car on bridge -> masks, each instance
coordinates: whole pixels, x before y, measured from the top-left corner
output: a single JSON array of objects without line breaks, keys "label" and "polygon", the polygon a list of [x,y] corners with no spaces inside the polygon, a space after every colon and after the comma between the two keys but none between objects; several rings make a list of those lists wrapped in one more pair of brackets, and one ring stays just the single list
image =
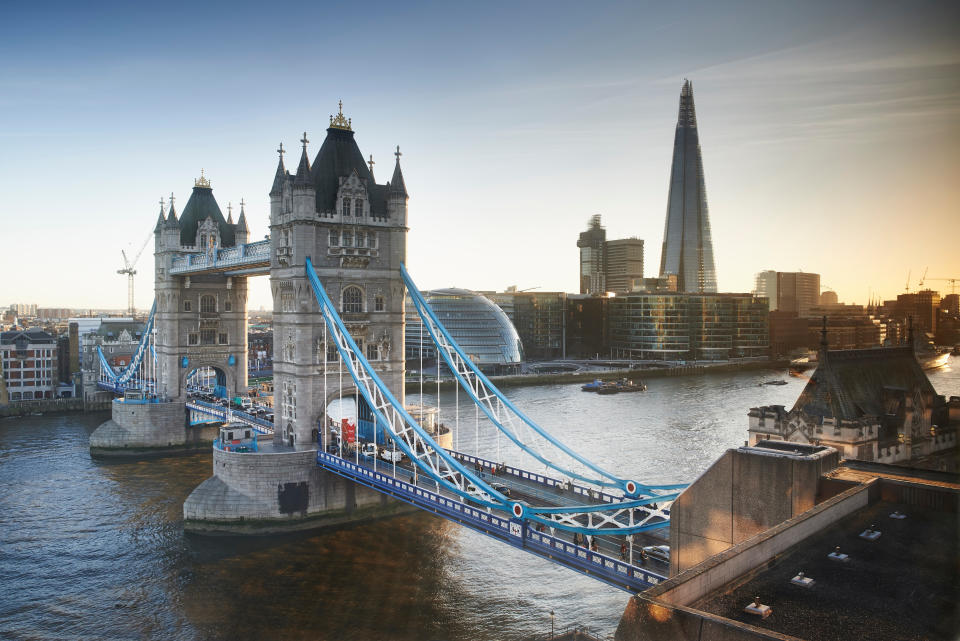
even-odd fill
[{"label": "car on bridge", "polygon": [[670,562],[670,547],[666,545],[658,545],[656,546],[644,546],[641,551],[641,559],[651,559],[669,564]]},{"label": "car on bridge", "polygon": [[511,488],[501,483],[491,483],[490,487],[504,496],[509,498],[511,495]]},{"label": "car on bridge", "polygon": [[466,489],[468,496],[472,499],[479,501],[490,502],[494,502],[494,499],[487,493],[476,486],[472,483],[469,483]]},{"label": "car on bridge", "polygon": [[400,462],[404,457],[403,452],[399,450],[395,450],[384,448],[380,449],[380,457],[384,460],[390,462]]}]

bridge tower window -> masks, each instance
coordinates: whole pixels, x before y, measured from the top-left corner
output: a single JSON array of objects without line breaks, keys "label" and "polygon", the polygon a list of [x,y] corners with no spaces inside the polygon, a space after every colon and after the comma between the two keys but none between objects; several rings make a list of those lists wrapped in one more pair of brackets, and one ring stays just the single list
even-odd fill
[{"label": "bridge tower window", "polygon": [[201,345],[212,345],[216,343],[216,330],[212,329],[202,329],[200,333]]},{"label": "bridge tower window", "polygon": [[384,311],[385,307],[385,301],[383,295],[377,295],[375,298],[375,311],[380,312]]},{"label": "bridge tower window", "polygon": [[363,292],[359,287],[353,286],[349,286],[343,290],[342,299],[342,312],[347,313],[363,313]]},{"label": "bridge tower window", "polygon": [[362,217],[363,213],[363,201],[359,198],[354,200],[354,216],[358,218]]},{"label": "bridge tower window", "polygon": [[184,312],[191,312],[192,310],[192,301],[190,300],[184,300],[183,303],[183,308]]},{"label": "bridge tower window", "polygon": [[216,313],[216,298],[212,295],[203,295],[200,299],[200,309],[201,313]]},{"label": "bridge tower window", "polygon": [[346,217],[350,217],[350,212],[351,198],[344,198],[342,204],[342,216]]}]

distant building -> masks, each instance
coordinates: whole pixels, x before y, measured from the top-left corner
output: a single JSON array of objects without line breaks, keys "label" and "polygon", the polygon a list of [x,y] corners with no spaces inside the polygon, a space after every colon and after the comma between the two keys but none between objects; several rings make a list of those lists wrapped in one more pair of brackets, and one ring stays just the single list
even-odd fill
[{"label": "distant building", "polygon": [[16,303],[10,305],[9,310],[19,317],[36,317],[38,308],[37,304],[30,304]]},{"label": "distant building", "polygon": [[580,293],[601,295],[607,292],[626,293],[640,288],[643,277],[644,241],[636,237],[606,241],[606,230],[602,227],[600,214],[590,218],[587,231],[580,233],[577,245],[580,250]]},{"label": "distant building", "polygon": [[26,330],[17,330],[0,333],[0,358],[10,401],[45,399],[54,398],[57,385],[57,340],[47,332],[35,328]]},{"label": "distant building", "polygon": [[500,307],[511,321],[521,339],[525,359],[543,359],[560,358],[564,356],[565,337],[564,339],[566,303],[567,294],[563,292],[507,292],[488,294],[488,297]]},{"label": "distant building", "polygon": [[801,318],[794,312],[771,311],[769,315],[770,351],[772,357],[786,357],[796,350],[806,350],[809,346],[809,321],[805,318]]},{"label": "distant building", "polygon": [[37,308],[37,317],[44,320],[57,320],[66,319],[73,315],[73,310],[66,308]]},{"label": "distant building", "polygon": [[580,271],[579,278],[581,294],[602,294],[606,292],[604,250],[606,242],[606,230],[602,227],[600,215],[595,215],[590,218],[588,229],[580,234],[577,245],[580,249]]},{"label": "distant building", "polygon": [[819,301],[819,305],[822,307],[834,305],[838,305],[838,297],[835,291],[831,290],[825,290],[820,294]]},{"label": "distant building", "polygon": [[610,299],[610,342],[613,355],[627,358],[665,360],[720,360],[743,357],[763,357],[768,355],[770,347],[767,303],[765,299],[748,294],[726,293],[699,294],[683,293],[647,293],[627,295]]},{"label": "distant building", "polygon": [[914,326],[918,331],[936,333],[937,311],[940,306],[940,296],[938,292],[929,289],[911,293],[899,294],[891,312],[892,317],[905,322],[912,317]]},{"label": "distant building", "polygon": [[644,240],[637,238],[626,238],[607,241],[605,245],[606,264],[605,269],[605,278],[607,291],[619,294],[628,293],[641,288],[643,279],[644,247]]},{"label": "distant building", "polygon": [[[524,358],[523,347],[519,335],[508,317],[493,301],[482,295],[468,290],[451,288],[423,292],[424,297],[445,327],[470,359],[484,372],[490,374],[504,374],[519,373],[520,365]],[[419,369],[421,358],[426,371],[436,371],[438,355],[427,330],[423,326],[412,302],[408,297],[405,308],[405,352],[408,371]],[[441,372],[447,369],[441,358]]]},{"label": "distant building", "polygon": [[754,295],[766,297],[770,302],[770,311],[795,312],[801,317],[808,317],[811,308],[819,305],[820,297],[820,274],[797,272],[781,272],[768,270],[756,274]]},{"label": "distant building", "polygon": [[611,298],[601,296],[569,295],[566,302],[565,333],[565,356],[569,358],[592,358],[602,355],[607,355],[609,350],[609,310]]},{"label": "distant building", "polygon": [[690,81],[685,81],[681,92],[674,144],[666,218],[659,274],[661,278],[671,273],[678,277],[678,291],[685,292],[712,293],[717,291],[717,283],[701,153],[692,87]]},{"label": "distant building", "polygon": [[915,357],[912,346],[846,350],[829,350],[824,330],[819,355],[819,362],[808,383],[790,411],[781,406],[768,406],[751,409],[749,413],[750,445],[766,440],[780,440],[794,443],[830,446],[838,450],[843,458],[888,463],[900,462],[956,447],[956,432],[960,422],[960,398],[954,397],[947,401],[936,393]]},{"label": "distant building", "polygon": [[940,309],[953,316],[960,316],[960,294],[948,294],[941,299],[940,305]]}]

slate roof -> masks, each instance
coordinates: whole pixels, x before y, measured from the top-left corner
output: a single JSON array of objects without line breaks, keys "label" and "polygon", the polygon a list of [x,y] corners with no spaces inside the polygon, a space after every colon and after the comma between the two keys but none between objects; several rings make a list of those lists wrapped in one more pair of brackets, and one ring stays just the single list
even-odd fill
[{"label": "slate roof", "polygon": [[311,173],[316,193],[316,207],[318,212],[335,211],[340,177],[348,176],[355,171],[361,179],[366,180],[371,216],[386,216],[387,187],[376,184],[365,160],[355,140],[353,131],[332,127],[327,129],[327,135],[312,165]]},{"label": "slate roof", "polygon": [[[180,241],[182,245],[195,245],[198,225],[209,216],[219,225],[222,248],[235,246],[235,227],[227,223],[212,193],[212,189],[208,187],[195,186],[191,195],[180,217],[179,223],[181,232]],[[170,214],[175,216],[172,209]]]},{"label": "slate roof", "polygon": [[5,345],[12,344],[20,337],[26,338],[29,343],[34,343],[38,344],[45,343],[56,343],[55,338],[49,333],[38,328],[32,328],[24,330],[13,330],[0,333],[0,343]]},{"label": "slate roof", "polygon": [[895,390],[912,395],[917,388],[935,395],[935,390],[917,360],[910,346],[898,347],[827,351],[821,351],[821,361],[794,405],[793,410],[802,410],[811,415],[851,420],[865,416],[881,416],[886,414],[884,402],[885,390]]}]

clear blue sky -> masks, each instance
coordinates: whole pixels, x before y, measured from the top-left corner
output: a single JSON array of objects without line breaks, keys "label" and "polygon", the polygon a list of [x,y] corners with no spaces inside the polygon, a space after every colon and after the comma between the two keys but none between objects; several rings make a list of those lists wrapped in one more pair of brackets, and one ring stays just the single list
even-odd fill
[{"label": "clear blue sky", "polygon": [[[409,268],[420,286],[501,289],[509,285],[571,291],[577,287],[577,237],[591,215],[601,213],[610,238],[638,236],[646,241],[646,273],[654,276],[658,268],[678,94],[684,77],[694,84],[720,288],[727,291],[749,291],[757,270],[814,271],[846,301],[864,302],[869,290],[889,298],[902,291],[907,273],[960,278],[960,53],[957,2],[690,3],[370,3],[284,5],[84,3],[6,4],[0,10],[0,224],[2,243],[0,303],[35,302],[43,306],[124,307],[127,294],[119,250],[139,247],[155,223],[160,196],[175,192],[182,207],[202,166],[222,207],[245,198],[254,238],[265,235],[278,141],[293,150],[306,129],[313,158],[338,99],[353,122],[361,152],[375,156],[378,180],[387,179],[399,143],[410,200]],[[137,305],[146,308],[152,300],[151,244],[138,266]],[[251,306],[269,305],[268,283],[262,277],[253,284]]]}]

